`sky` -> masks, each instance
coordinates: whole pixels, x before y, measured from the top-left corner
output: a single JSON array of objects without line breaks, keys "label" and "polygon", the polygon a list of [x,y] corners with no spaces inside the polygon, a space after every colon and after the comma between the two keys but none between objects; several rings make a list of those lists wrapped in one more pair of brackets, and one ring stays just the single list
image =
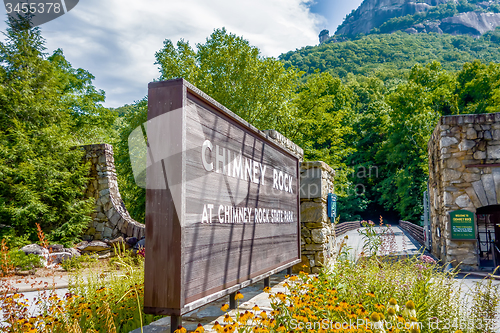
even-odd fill
[{"label": "sky", "polygon": [[[155,60],[155,53],[161,49],[165,39],[170,39],[175,44],[181,37],[192,45],[204,42],[214,29],[225,27],[227,31],[243,37],[260,49],[262,55],[277,57],[282,53],[310,45],[317,45],[319,32],[324,29],[328,29],[332,35],[345,16],[360,5],[362,0],[343,1],[339,0],[184,0],[81,0],[73,9],[62,16],[40,26],[42,34],[46,41],[47,52],[51,53],[58,48],[62,49],[67,59],[74,68],[83,68],[95,76],[94,85],[106,93],[105,107],[117,107],[127,104],[131,104],[147,95],[147,84],[160,76]],[[0,25],[0,31],[5,31],[6,25],[3,21]],[[2,13],[7,19],[5,7]]]}]

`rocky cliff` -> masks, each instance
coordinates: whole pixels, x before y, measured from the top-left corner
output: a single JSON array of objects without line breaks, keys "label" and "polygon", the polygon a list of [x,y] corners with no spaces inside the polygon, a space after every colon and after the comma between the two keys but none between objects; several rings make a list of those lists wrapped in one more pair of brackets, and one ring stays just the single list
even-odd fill
[{"label": "rocky cliff", "polygon": [[500,0],[493,0],[482,2],[469,2],[465,0],[417,0],[418,2],[406,0],[364,0],[357,10],[348,15],[345,20],[335,33],[337,35],[349,35],[366,34],[376,32],[388,33],[400,30],[410,33],[422,33],[429,32],[472,35],[479,36],[500,26]]}]

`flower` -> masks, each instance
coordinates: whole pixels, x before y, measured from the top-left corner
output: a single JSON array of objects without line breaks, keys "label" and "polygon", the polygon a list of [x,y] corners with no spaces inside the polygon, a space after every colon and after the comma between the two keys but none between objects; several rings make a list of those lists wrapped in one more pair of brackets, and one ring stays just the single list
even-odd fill
[{"label": "flower", "polygon": [[269,287],[265,287],[263,290],[264,292],[269,293],[271,292],[271,288]]},{"label": "flower", "polygon": [[204,333],[204,331],[205,331],[203,326],[202,326],[200,322],[197,326],[196,330],[193,332],[198,333]]},{"label": "flower", "polygon": [[174,333],[187,333],[187,332],[186,328],[185,328],[180,325],[179,324],[178,329],[175,330]]},{"label": "flower", "polygon": [[389,320],[394,321],[396,318],[396,311],[393,307],[387,309],[388,317]]},{"label": "flower", "polygon": [[416,313],[415,306],[414,302],[411,300],[406,303],[405,308],[403,311],[403,316],[408,317],[406,318],[412,317],[416,317]]},{"label": "flower", "polygon": [[234,299],[237,300],[242,299],[245,297],[238,291],[235,296]]},{"label": "flower", "polygon": [[437,262],[431,257],[426,255],[422,255],[418,258],[425,263],[434,264]]},{"label": "flower", "polygon": [[391,298],[388,303],[386,307],[387,307],[387,309],[393,308],[397,313],[400,309],[398,303],[397,305],[397,301],[393,298]]},{"label": "flower", "polygon": [[373,332],[376,333],[385,333],[384,324],[382,320],[381,315],[380,313],[375,312],[371,314],[370,319],[370,320],[372,323]]},{"label": "flower", "polygon": [[213,326],[212,329],[216,330],[217,331],[221,330],[222,328],[218,321],[216,321]]},{"label": "flower", "polygon": [[220,307],[221,311],[225,312],[229,309],[229,305],[227,304],[223,304],[221,308]]},{"label": "flower", "polygon": [[257,305],[253,305],[255,306],[252,308],[252,310],[257,311],[261,310],[260,309]]}]

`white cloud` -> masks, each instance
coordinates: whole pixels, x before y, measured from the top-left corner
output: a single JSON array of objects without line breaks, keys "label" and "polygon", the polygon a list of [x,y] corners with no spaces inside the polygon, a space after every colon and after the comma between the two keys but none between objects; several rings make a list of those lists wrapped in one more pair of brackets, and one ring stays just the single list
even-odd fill
[{"label": "white cloud", "polygon": [[213,0],[185,0],[181,1],[167,0],[141,0],[137,1],[115,0],[82,0],[75,8],[65,15],[41,26],[43,35],[47,41],[48,52],[60,47],[74,67],[81,67],[88,70],[96,77],[95,84],[98,88],[105,90],[107,95],[106,106],[116,107],[140,99],[147,94],[147,84],[159,75],[154,57],[155,52],[159,50],[166,38],[171,39],[174,43],[182,37],[193,45],[204,42],[214,29],[224,27],[229,31],[245,38],[253,45],[259,47],[263,55],[276,57],[281,53],[308,45],[314,45],[318,43],[319,26],[326,21],[320,16],[310,13],[307,3],[302,0],[257,0],[249,1]]}]

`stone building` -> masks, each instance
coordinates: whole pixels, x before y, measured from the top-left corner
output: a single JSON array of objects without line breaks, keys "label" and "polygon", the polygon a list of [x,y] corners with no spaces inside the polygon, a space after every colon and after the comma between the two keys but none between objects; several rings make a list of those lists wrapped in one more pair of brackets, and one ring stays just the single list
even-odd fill
[{"label": "stone building", "polygon": [[[444,262],[450,262],[454,266],[460,264],[461,268],[467,270],[488,269],[500,264],[500,252],[498,252],[500,236],[500,113],[487,114],[444,116],[440,120],[432,135],[428,145],[429,159],[429,198],[431,229],[432,253]],[[450,212],[454,217],[455,211],[470,212],[473,219],[471,226],[471,237],[467,240],[461,240],[456,238],[456,225],[452,223]]]}]

